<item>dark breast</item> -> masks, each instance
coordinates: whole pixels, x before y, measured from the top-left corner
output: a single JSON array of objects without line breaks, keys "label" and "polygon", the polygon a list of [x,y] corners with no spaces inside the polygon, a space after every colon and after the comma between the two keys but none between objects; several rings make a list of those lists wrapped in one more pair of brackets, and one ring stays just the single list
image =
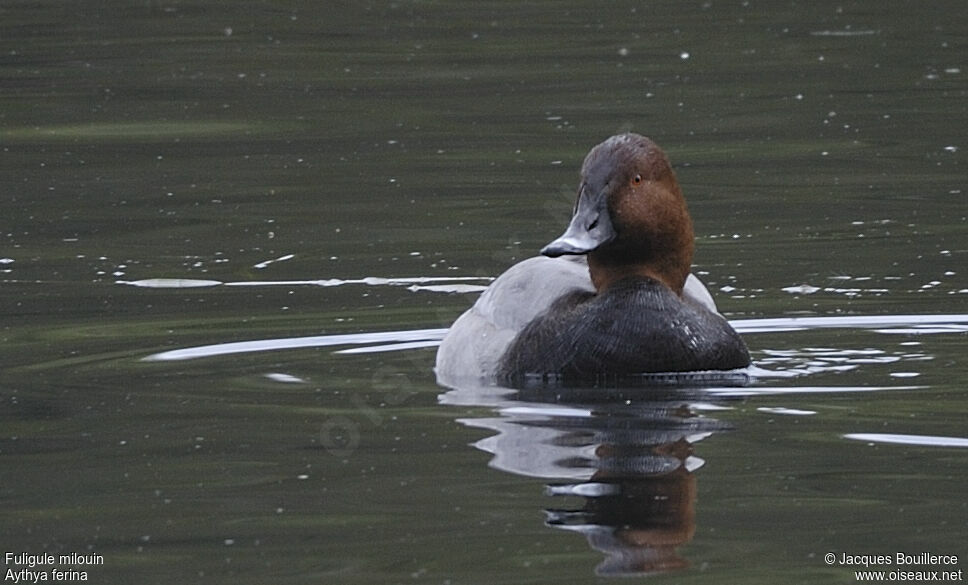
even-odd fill
[{"label": "dark breast", "polygon": [[502,358],[498,374],[498,380],[515,386],[529,376],[553,376],[563,381],[592,381],[605,377],[619,377],[645,373],[727,370],[749,366],[750,358],[745,344],[724,318],[703,308],[683,301],[665,286],[649,278],[629,277],[612,285],[603,293],[574,292],[559,298],[547,311],[530,322],[514,340]]}]

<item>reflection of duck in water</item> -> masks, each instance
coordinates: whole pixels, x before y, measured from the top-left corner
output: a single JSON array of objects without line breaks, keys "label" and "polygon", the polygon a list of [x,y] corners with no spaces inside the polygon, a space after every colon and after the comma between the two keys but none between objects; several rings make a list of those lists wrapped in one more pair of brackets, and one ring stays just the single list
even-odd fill
[{"label": "reflection of duck in water", "polygon": [[[663,372],[722,371],[746,367],[751,362],[744,342],[719,313],[702,283],[690,274],[694,245],[693,227],[677,179],[663,151],[648,139],[633,133],[611,137],[591,150],[584,162],[574,215],[565,233],[542,250],[543,257],[532,258],[515,265],[493,282],[473,306],[456,321],[439,347],[436,365],[438,376],[446,383],[463,379],[488,379],[513,385],[535,375],[570,381],[585,381],[617,376]],[[565,255],[587,256],[587,263],[565,259]]]},{"label": "reflection of duck in water", "polygon": [[[598,575],[640,575],[666,572],[687,567],[689,562],[678,554],[678,547],[692,540],[695,530],[696,477],[685,465],[685,460],[681,460],[681,465],[671,471],[646,474],[636,477],[596,478],[602,487],[593,496],[586,493],[584,509],[570,511],[556,510],[548,512],[548,525],[583,533],[591,547],[605,554],[607,558],[595,569]],[[691,445],[684,441],[675,444],[656,446],[657,451],[667,448],[691,452]],[[572,486],[550,488],[550,493],[557,495],[572,495]]]},{"label": "reflection of duck in water", "polygon": [[467,390],[453,390],[441,396],[442,403],[496,406],[500,416],[461,420],[465,425],[497,431],[476,443],[477,447],[493,454],[490,466],[516,474],[550,480],[549,495],[584,497],[584,505],[577,509],[547,510],[547,525],[584,534],[591,547],[607,555],[595,571],[602,575],[642,575],[669,571],[689,565],[678,553],[677,547],[692,540],[695,530],[696,471],[704,462],[693,454],[693,444],[728,427],[718,421],[693,414],[681,392],[656,389],[647,403],[616,399],[625,393],[614,389],[560,390],[554,404],[538,402],[545,393],[540,390],[500,394],[497,389],[487,395],[479,387]]}]

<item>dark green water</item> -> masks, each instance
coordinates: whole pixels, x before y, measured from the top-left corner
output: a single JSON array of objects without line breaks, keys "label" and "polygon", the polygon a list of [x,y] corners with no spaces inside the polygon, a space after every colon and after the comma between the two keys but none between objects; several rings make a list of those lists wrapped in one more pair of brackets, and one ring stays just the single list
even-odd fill
[{"label": "dark green water", "polygon": [[[961,2],[640,2],[586,3],[41,2],[13,1],[0,4],[0,553],[101,554],[103,565],[84,567],[94,583],[587,583],[646,566],[641,557],[671,559],[656,583],[853,583],[855,566],[827,565],[823,555],[957,554],[957,565],[873,565],[878,570],[964,570],[968,553],[967,449],[968,309],[965,129],[968,125],[968,18]],[[767,378],[742,391],[710,388],[648,397],[501,395],[439,387],[432,373],[435,338],[477,295],[460,285],[481,285],[559,234],[568,219],[581,157],[597,142],[624,129],[647,134],[665,148],[676,167],[697,228],[696,270],[744,334],[758,367],[794,376]],[[672,457],[690,470],[656,476],[647,469]],[[830,317],[834,327],[792,327],[794,317]],[[627,500],[593,492],[620,485]],[[212,287],[188,288],[187,279],[215,281]],[[3,572],[25,568],[4,557]]]}]

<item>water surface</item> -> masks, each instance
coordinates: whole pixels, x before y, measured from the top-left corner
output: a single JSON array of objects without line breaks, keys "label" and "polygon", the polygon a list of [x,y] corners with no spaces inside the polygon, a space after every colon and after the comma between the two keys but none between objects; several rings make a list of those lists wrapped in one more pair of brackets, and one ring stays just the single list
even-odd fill
[{"label": "water surface", "polygon": [[[968,376],[965,173],[968,47],[960,2],[816,2],[763,6],[744,2],[485,3],[215,3],[19,2],[0,5],[0,462],[0,550],[33,554],[98,553],[105,565],[89,567],[92,583],[588,583],[611,575],[653,573],[656,583],[854,582],[853,567],[824,562],[826,553],[968,555],[968,461],[964,383]],[[696,224],[698,273],[746,339],[761,376],[750,386],[583,393],[440,387],[432,372],[435,341],[489,280],[560,233],[570,212],[581,157],[597,142],[624,129],[649,135],[666,149],[676,168]]]}]

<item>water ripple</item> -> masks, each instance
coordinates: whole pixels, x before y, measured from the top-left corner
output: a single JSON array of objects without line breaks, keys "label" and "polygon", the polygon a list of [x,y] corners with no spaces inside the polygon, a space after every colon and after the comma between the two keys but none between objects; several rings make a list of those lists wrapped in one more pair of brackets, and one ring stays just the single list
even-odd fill
[{"label": "water ripple", "polygon": [[867,433],[851,433],[843,435],[845,438],[873,443],[899,444],[920,446],[953,447],[968,448],[968,438],[940,436],[899,434]]},{"label": "water ripple", "polygon": [[[447,328],[426,329],[329,335],[243,341],[184,348],[152,354],[142,359],[148,361],[186,360],[232,354],[343,345],[359,346],[336,351],[342,354],[371,353],[429,347],[439,344]],[[868,329],[878,333],[914,332],[924,334],[968,333],[968,315],[886,315],[873,316],[803,317],[736,320],[729,321],[737,331],[744,334],[787,332],[829,328],[845,328]],[[825,369],[836,368],[838,364],[828,363],[842,357],[850,362],[838,367],[847,368],[866,361],[863,356],[847,356],[848,350],[825,350],[838,355],[817,355],[823,358]],[[905,356],[873,356],[866,359],[873,362],[896,361]],[[766,350],[769,357],[766,362],[795,356],[789,355],[777,355],[778,350]],[[393,279],[386,279],[395,281],[386,284],[404,284]],[[808,351],[823,353],[823,348]],[[140,286],[144,284],[125,283]]]},{"label": "water ripple", "polygon": [[309,348],[342,345],[360,345],[389,342],[406,343],[411,347],[413,342],[433,341],[435,346],[442,338],[447,329],[424,329],[420,330],[343,334],[244,341],[208,345],[178,349],[152,354],[142,359],[142,361],[167,361],[186,360],[242,353],[260,352],[287,349]]}]

